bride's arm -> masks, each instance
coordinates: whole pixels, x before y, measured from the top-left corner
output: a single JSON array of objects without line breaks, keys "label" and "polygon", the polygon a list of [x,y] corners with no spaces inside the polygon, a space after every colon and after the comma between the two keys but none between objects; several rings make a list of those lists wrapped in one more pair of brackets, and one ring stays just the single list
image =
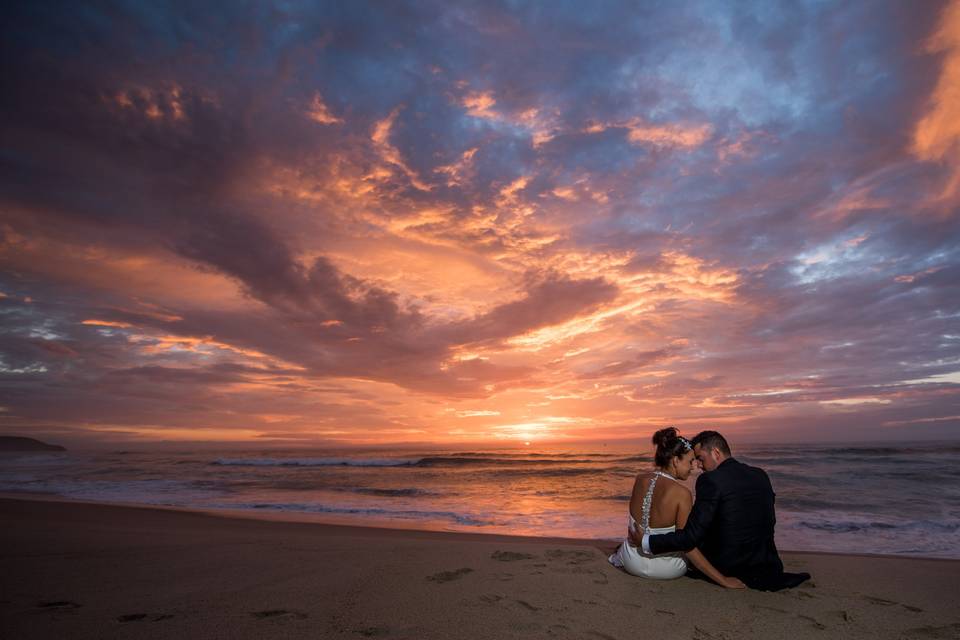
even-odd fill
[{"label": "bride's arm", "polygon": [[[694,548],[685,553],[686,558],[692,562],[696,568],[717,584],[726,588],[739,589],[746,588],[745,584],[737,578],[725,576],[716,569],[698,549]],[[678,529],[682,529],[685,525],[692,506],[692,497],[688,491],[682,491],[677,513],[676,525]]]}]

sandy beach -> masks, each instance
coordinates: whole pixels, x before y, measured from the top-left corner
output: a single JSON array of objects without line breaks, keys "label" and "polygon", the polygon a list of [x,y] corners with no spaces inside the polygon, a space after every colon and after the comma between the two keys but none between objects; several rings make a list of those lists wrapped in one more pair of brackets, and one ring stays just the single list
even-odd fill
[{"label": "sandy beach", "polygon": [[606,564],[611,545],[604,542],[396,530],[234,518],[162,509],[0,498],[0,559],[0,638],[257,638],[274,637],[485,638],[536,637],[625,639],[634,637],[712,639],[753,638],[960,638],[960,619],[956,607],[956,588],[960,581],[960,561],[798,553],[783,553],[788,570],[812,572],[814,580],[797,589],[778,593],[730,591],[689,578],[660,582],[631,577]]}]

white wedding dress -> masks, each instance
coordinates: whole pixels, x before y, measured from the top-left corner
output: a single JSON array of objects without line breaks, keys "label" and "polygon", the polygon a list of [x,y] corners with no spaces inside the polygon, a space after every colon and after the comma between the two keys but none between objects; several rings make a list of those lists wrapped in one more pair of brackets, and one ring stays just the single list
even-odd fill
[{"label": "white wedding dress", "polygon": [[[687,562],[682,553],[678,552],[655,555],[646,554],[639,548],[633,546],[628,537],[608,559],[611,564],[626,571],[632,575],[657,579],[673,579],[684,575],[687,570]],[[630,514],[628,527],[640,536],[644,533],[655,534],[671,533],[677,530],[675,526],[656,528],[649,527],[649,520],[652,498],[658,477],[662,476],[676,481],[674,477],[660,471],[655,471],[642,503],[642,528]]]}]

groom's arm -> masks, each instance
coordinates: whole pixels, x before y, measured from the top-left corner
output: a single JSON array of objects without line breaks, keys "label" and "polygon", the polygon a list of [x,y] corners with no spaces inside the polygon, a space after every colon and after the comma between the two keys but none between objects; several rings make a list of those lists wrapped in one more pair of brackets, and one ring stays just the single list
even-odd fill
[{"label": "groom's arm", "polygon": [[701,545],[714,518],[719,502],[719,492],[714,482],[709,478],[709,474],[705,473],[698,478],[696,489],[696,499],[683,529],[679,529],[672,533],[665,534],[645,535],[643,541],[644,550],[653,554],[658,554],[676,551],[688,551]]}]

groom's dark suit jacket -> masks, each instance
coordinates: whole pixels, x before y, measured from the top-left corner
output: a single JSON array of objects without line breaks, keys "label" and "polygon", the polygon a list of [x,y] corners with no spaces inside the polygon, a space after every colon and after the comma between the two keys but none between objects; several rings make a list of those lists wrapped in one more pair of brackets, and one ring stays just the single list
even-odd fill
[{"label": "groom's dark suit jacket", "polygon": [[775,512],[774,507],[775,495],[767,474],[762,470],[728,458],[712,471],[701,474],[696,483],[696,499],[684,528],[671,533],[649,536],[649,544],[652,554],[699,549],[714,566],[725,575],[737,577],[750,587],[757,589],[777,589],[783,586],[783,566],[774,543]]}]

